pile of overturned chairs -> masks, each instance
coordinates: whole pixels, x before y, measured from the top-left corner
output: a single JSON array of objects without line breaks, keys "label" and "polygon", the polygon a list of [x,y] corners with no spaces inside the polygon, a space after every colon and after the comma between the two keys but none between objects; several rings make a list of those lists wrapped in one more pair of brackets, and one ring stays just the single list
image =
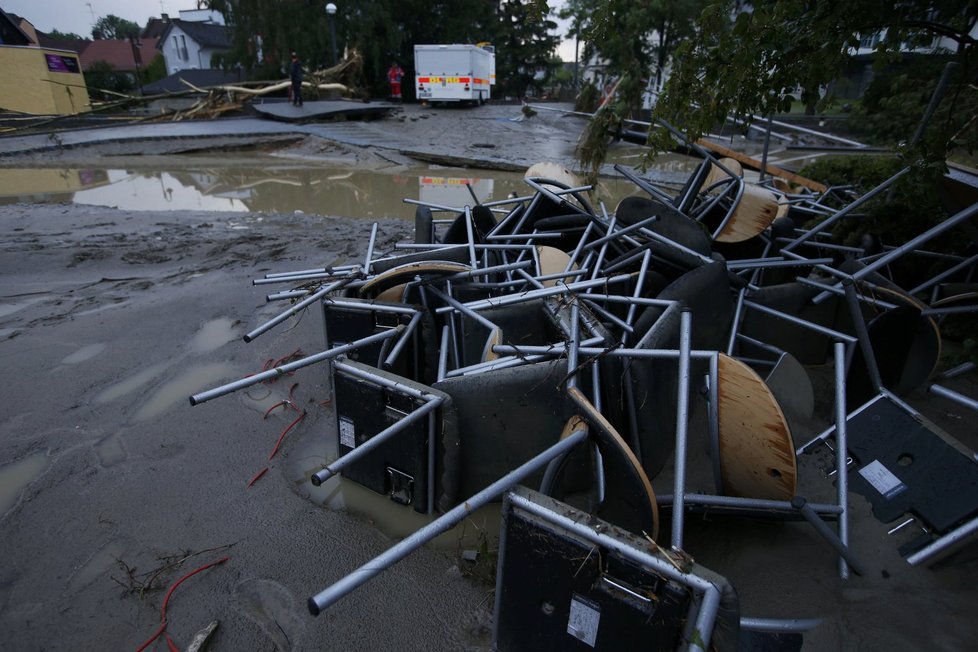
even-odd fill
[{"label": "pile of overturned chairs", "polygon": [[[618,647],[623,629],[598,626],[598,614],[618,603],[635,603],[630,623],[665,648],[735,649],[739,640],[765,630],[799,636],[816,621],[763,621],[740,618],[736,593],[726,580],[695,563],[684,551],[684,516],[695,509],[806,520],[837,552],[840,577],[862,568],[849,543],[848,490],[885,493],[887,482],[915,483],[878,449],[889,433],[876,433],[858,420],[885,412],[892,421],[921,419],[899,396],[934,382],[941,346],[939,320],[976,304],[969,282],[977,259],[947,256],[945,270],[908,291],[884,275],[894,260],[919,253],[928,240],[971,219],[972,205],[909,243],[889,248],[868,237],[864,247],[842,247],[828,232],[833,222],[856,215],[862,202],[845,188],[805,188],[775,178],[748,184],[737,161],[707,156],[677,194],[618,166],[639,190],[610,211],[592,206],[588,187],[558,164],[540,163],[525,173],[529,195],[460,207],[417,204],[414,242],[375,252],[376,225],[361,264],[269,276],[303,288],[268,297],[295,301],[290,309],[245,337],[247,341],[311,305],[323,311],[328,350],[291,364],[330,361],[339,456],[310,478],[316,486],[339,474],[421,513],[437,516],[428,525],[309,600],[314,615],[488,502],[504,500],[493,637],[498,649],[560,648],[567,635],[601,648]],[[970,537],[978,522],[974,464],[958,451],[927,453],[957,455],[965,477],[960,509],[935,514],[925,537],[907,555],[925,561]],[[811,503],[800,495],[797,458],[825,444],[837,473],[835,501]],[[693,417],[705,424],[712,487],[693,491],[687,486],[687,457]],[[830,368],[835,410],[817,431],[810,367]],[[579,561],[531,583],[533,546],[540,556]],[[579,560],[597,546],[620,566],[605,560],[582,574]],[[655,495],[651,479],[670,477],[673,493]],[[254,378],[191,398],[198,403],[251,382]],[[974,408],[974,401],[946,389],[948,397]],[[918,298],[931,291],[931,306]],[[957,294],[937,295],[953,285]]]}]

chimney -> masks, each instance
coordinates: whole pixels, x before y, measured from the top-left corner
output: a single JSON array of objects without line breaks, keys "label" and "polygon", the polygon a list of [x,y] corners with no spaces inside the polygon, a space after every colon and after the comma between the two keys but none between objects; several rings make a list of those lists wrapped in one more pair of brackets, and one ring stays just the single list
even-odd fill
[{"label": "chimney", "polygon": [[166,13],[161,13],[161,20],[164,22],[169,22],[169,15]]}]

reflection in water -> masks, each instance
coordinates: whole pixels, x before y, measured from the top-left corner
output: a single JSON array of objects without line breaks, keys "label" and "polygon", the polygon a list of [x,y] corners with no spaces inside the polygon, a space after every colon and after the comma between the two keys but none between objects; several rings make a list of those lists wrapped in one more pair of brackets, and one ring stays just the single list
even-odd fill
[{"label": "reflection in water", "polygon": [[[125,210],[174,210],[291,213],[295,212],[376,219],[386,217],[413,219],[415,207],[402,201],[406,198],[457,208],[474,204],[473,192],[480,202],[503,199],[511,193],[524,196],[532,193],[520,173],[443,167],[434,165],[396,166],[378,171],[336,166],[316,166],[306,162],[285,164],[278,158],[243,166],[233,160],[208,158],[204,163],[191,157],[174,158],[169,169],[101,170],[0,169],[0,203],[71,201],[78,204],[116,207]],[[603,200],[611,211],[621,198],[636,191],[628,181],[602,179],[595,202]],[[687,157],[673,157],[662,160],[663,169],[688,173],[694,166]]]}]

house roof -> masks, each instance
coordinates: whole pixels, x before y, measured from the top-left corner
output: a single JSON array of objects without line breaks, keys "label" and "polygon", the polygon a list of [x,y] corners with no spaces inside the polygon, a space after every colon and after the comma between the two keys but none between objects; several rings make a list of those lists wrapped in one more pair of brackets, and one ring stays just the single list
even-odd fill
[{"label": "house roof", "polygon": [[226,26],[210,23],[186,21],[177,19],[171,19],[169,25],[160,38],[159,47],[162,47],[162,43],[166,40],[174,27],[178,27],[197,43],[203,47],[218,49],[227,49],[231,47],[230,32]]},{"label": "house roof", "polygon": [[[80,54],[82,69],[87,71],[95,62],[102,61],[111,64],[116,70],[125,71],[132,71],[136,69],[136,64],[131,43],[126,39],[107,39],[92,41]],[[158,38],[146,38],[137,41],[141,58],[140,67],[146,67],[157,54],[156,49]]]},{"label": "house roof", "polygon": [[145,38],[154,37],[159,38],[163,36],[168,27],[169,23],[168,17],[164,14],[163,18],[150,17],[146,25],[141,34],[141,38]]},{"label": "house roof", "polygon": [[23,19],[13,14],[7,14],[0,8],[0,44],[20,46],[27,46],[33,44],[32,38],[21,29],[20,24]]},{"label": "house roof", "polygon": [[237,71],[224,71],[216,69],[186,69],[162,79],[142,87],[143,95],[152,95],[170,92],[178,92],[190,90],[187,86],[180,81],[182,79],[200,88],[225,84],[235,84],[242,81],[241,73]]}]

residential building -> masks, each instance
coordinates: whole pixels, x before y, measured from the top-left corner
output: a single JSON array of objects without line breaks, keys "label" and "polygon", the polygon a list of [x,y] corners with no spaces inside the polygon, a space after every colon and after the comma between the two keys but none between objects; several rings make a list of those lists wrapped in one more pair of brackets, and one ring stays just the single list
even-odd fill
[{"label": "residential building", "polygon": [[206,22],[197,22],[178,19],[171,19],[160,39],[158,49],[163,53],[168,73],[172,74],[187,69],[210,69],[215,67],[212,63],[215,56],[227,52],[231,46],[229,30],[223,25]]}]

